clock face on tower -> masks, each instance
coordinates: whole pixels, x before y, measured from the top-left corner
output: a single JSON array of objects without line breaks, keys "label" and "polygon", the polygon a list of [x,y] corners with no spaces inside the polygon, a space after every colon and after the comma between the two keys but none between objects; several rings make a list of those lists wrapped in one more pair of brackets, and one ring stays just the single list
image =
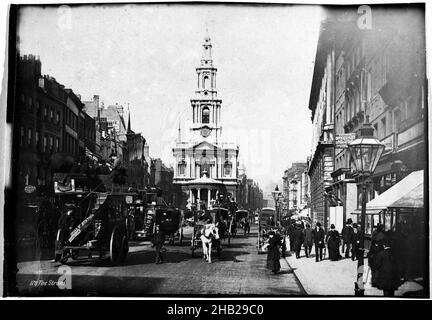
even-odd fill
[{"label": "clock face on tower", "polygon": [[206,127],[202,127],[200,132],[203,137],[208,137],[210,135],[211,131],[211,129],[209,127],[205,126]]}]

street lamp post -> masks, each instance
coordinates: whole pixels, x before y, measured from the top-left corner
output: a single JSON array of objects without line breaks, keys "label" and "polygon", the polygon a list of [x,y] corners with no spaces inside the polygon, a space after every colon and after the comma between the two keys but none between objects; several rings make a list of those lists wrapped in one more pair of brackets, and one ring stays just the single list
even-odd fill
[{"label": "street lamp post", "polygon": [[362,192],[361,211],[361,229],[360,254],[358,258],[357,277],[355,284],[355,296],[364,296],[363,273],[364,275],[364,241],[365,233],[366,211],[366,199],[367,179],[371,177],[386,146],[373,136],[374,128],[370,125],[368,117],[366,117],[366,123],[358,130],[356,139],[347,145],[357,173],[361,179]]},{"label": "street lamp post", "polygon": [[275,222],[279,221],[280,222],[278,209],[278,204],[279,198],[281,194],[281,190],[280,192],[277,184],[275,188],[275,189],[272,193],[275,203],[276,215],[276,220]]}]

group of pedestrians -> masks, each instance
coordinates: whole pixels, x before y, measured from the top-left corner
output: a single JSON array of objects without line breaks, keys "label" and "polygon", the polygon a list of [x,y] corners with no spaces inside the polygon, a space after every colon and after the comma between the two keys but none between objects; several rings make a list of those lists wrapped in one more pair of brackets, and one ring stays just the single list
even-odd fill
[{"label": "group of pedestrians", "polygon": [[[366,250],[367,254],[368,263],[370,270],[372,286],[384,291],[384,296],[393,296],[395,291],[404,282],[401,280],[408,280],[409,268],[410,262],[407,258],[407,254],[413,249],[409,244],[409,232],[404,232],[404,227],[400,225],[392,230],[386,231],[383,225],[379,224],[372,234],[370,248]],[[337,261],[344,257],[354,261],[359,259],[360,255],[364,254],[364,250],[361,248],[362,240],[362,232],[359,224],[353,223],[351,219],[348,219],[340,235],[332,223],[329,230],[326,235],[324,230],[318,221],[313,229],[309,223],[304,226],[303,222],[292,223],[286,231],[290,241],[290,250],[295,253],[297,259],[301,258],[300,252],[303,246],[306,257],[310,257],[313,245],[315,248],[315,258],[316,262],[323,260],[323,251],[328,249],[328,258],[332,261]]]},{"label": "group of pedestrians", "polygon": [[351,257],[352,261],[358,259],[359,246],[361,242],[361,234],[359,225],[348,219],[346,225],[343,229],[341,235],[336,229],[334,224],[331,224],[330,229],[326,234],[324,230],[318,221],[312,229],[311,224],[300,221],[289,225],[287,232],[290,242],[290,250],[295,253],[297,259],[301,258],[300,253],[303,246],[307,258],[311,256],[312,248],[313,246],[315,249],[315,258],[317,262],[322,261],[327,249],[328,251],[329,260],[336,261],[342,258],[340,251],[342,245],[342,253],[347,258]]}]

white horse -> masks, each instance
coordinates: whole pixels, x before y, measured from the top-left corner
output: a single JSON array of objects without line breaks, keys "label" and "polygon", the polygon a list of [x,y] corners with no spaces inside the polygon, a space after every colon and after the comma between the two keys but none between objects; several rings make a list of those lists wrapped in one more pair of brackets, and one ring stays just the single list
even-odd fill
[{"label": "white horse", "polygon": [[206,224],[201,230],[201,234],[200,238],[202,243],[203,249],[203,257],[207,262],[211,263],[211,259],[212,243],[213,239],[218,240],[219,240],[219,236],[218,227],[214,224]]}]

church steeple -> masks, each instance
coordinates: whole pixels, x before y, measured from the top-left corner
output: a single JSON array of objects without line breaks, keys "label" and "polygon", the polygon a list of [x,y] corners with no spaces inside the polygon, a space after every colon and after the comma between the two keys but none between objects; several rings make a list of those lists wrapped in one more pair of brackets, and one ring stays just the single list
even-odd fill
[{"label": "church steeple", "polygon": [[127,134],[133,134],[133,131],[131,129],[131,122],[130,115],[129,104],[128,106],[128,119],[127,130]]},{"label": "church steeple", "polygon": [[199,132],[201,137],[216,141],[221,129],[220,125],[221,105],[222,101],[217,98],[216,80],[217,68],[214,67],[212,53],[212,42],[207,30],[207,34],[204,38],[204,42],[202,45],[202,56],[199,67],[196,68],[197,76],[197,88],[195,92],[195,99],[191,99],[193,126],[192,131]]}]

